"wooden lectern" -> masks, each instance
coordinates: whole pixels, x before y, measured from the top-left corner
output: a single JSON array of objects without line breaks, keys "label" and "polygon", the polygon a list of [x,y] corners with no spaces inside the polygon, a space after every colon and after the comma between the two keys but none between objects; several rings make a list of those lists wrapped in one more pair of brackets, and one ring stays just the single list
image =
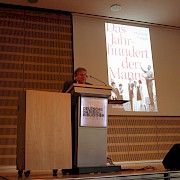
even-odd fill
[{"label": "wooden lectern", "polygon": [[29,176],[30,170],[53,170],[53,173],[57,173],[57,169],[68,168],[72,168],[72,155],[71,132],[71,95],[63,93],[55,92],[48,92],[42,91],[28,90],[23,93],[19,99],[18,125],[17,140],[17,168],[19,176],[23,176],[22,175],[23,170],[25,170],[25,176]]},{"label": "wooden lectern", "polygon": [[108,98],[111,94],[112,87],[106,86],[100,86],[84,84],[76,84],[74,83],[66,92],[71,94],[72,110],[71,114],[72,120],[72,169],[62,169],[62,174],[73,174],[90,173],[107,172],[120,171],[121,167],[119,166],[107,166],[107,125],[108,115],[107,111],[108,105]]}]

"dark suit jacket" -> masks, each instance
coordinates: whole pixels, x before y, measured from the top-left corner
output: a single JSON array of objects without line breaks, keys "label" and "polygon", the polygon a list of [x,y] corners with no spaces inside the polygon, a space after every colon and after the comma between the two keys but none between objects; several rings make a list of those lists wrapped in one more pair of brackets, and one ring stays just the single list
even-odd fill
[{"label": "dark suit jacket", "polygon": [[71,80],[73,81],[67,81],[63,84],[63,88],[62,92],[66,92],[70,86],[74,83],[77,83],[76,80]]}]

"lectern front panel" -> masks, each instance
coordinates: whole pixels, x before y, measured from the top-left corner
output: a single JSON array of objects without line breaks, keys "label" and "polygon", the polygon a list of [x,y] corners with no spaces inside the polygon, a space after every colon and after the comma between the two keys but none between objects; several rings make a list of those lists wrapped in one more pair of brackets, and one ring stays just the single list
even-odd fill
[{"label": "lectern front panel", "polygon": [[78,159],[77,163],[78,167],[91,167],[102,166],[106,166],[107,152],[107,129],[105,128],[87,127],[79,127],[78,134]]},{"label": "lectern front panel", "polygon": [[101,98],[85,97],[81,97],[81,103],[80,126],[87,127],[107,127],[107,106],[108,100],[105,98]]},{"label": "lectern front panel", "polygon": [[78,118],[79,123],[78,130],[78,143],[77,166],[80,167],[85,167],[102,166],[106,166],[107,146],[107,108],[108,102],[107,98],[89,97],[85,97],[81,96],[79,99],[79,113],[80,111]]}]

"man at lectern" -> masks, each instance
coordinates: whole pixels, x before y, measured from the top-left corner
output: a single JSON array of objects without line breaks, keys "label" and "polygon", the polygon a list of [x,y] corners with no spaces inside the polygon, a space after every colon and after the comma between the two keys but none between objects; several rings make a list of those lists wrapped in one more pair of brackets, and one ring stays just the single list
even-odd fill
[{"label": "man at lectern", "polygon": [[86,82],[87,74],[87,70],[85,68],[81,67],[80,67],[76,69],[74,73],[74,75],[75,79],[71,81],[67,81],[64,83],[62,92],[66,92],[70,86],[74,83],[85,84],[91,84]]},{"label": "man at lectern", "polygon": [[[77,104],[78,100],[78,96],[76,96],[72,95],[71,98],[71,123],[72,129],[72,159],[73,159],[72,163],[72,167],[76,167],[76,154],[77,152],[76,147],[77,143],[76,136],[78,125],[76,119],[77,115],[76,113],[78,108]],[[62,92],[66,92],[73,83],[86,84],[91,84],[86,82],[87,74],[87,70],[85,68],[81,67],[80,67],[75,70],[74,75],[75,79],[70,81],[67,81],[64,83]]]}]

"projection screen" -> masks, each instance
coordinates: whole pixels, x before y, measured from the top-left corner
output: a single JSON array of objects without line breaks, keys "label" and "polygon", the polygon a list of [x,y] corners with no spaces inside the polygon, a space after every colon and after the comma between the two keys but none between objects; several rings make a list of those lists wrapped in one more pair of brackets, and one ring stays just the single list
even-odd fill
[{"label": "projection screen", "polygon": [[108,85],[112,87],[112,93],[110,98],[116,100],[126,100],[129,102],[122,104],[118,104],[108,105],[108,115],[125,115],[180,116],[180,98],[179,94],[180,90],[180,73],[179,69],[180,65],[180,30],[178,29],[152,25],[132,23],[121,21],[79,15],[77,14],[73,14],[73,35],[74,57],[74,68],[80,67],[84,67],[88,70],[88,75],[93,77],[88,77],[87,81],[96,85]]}]

